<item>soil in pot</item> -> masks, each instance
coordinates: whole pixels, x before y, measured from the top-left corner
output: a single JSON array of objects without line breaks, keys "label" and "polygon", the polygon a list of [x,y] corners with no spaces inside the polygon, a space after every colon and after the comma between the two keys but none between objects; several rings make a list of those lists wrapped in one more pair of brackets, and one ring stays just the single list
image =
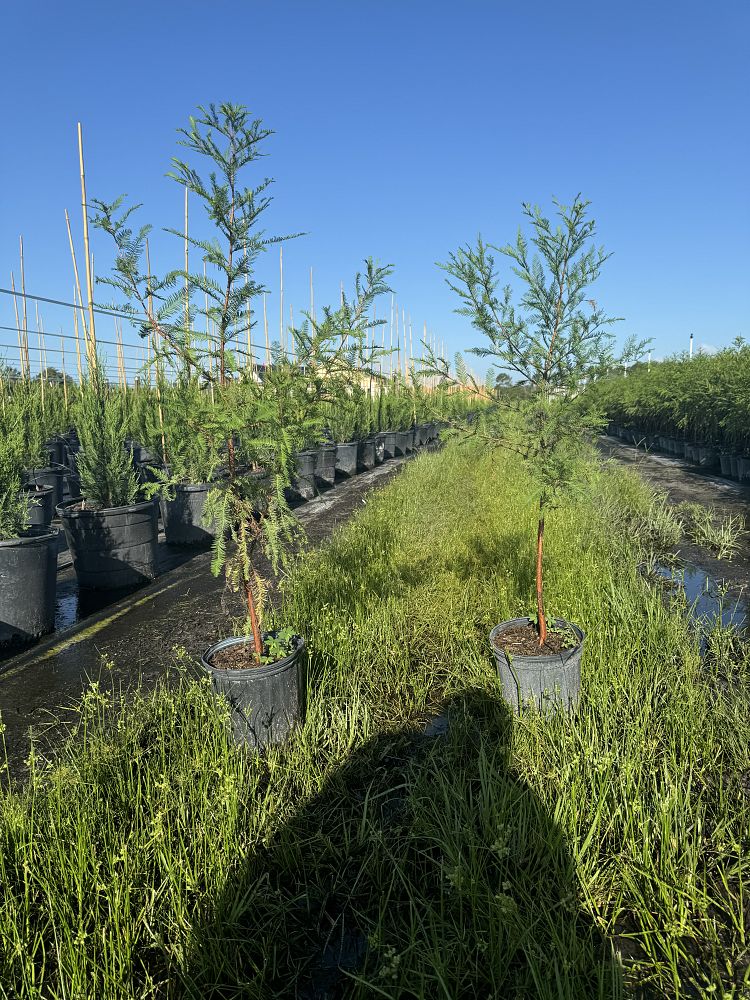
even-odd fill
[{"label": "soil in pot", "polygon": [[534,624],[514,626],[504,631],[493,640],[493,647],[500,652],[504,651],[513,656],[538,656],[559,654],[575,647],[579,644],[576,637],[571,631],[563,631],[549,630],[544,644],[540,647],[539,640],[539,634]]}]

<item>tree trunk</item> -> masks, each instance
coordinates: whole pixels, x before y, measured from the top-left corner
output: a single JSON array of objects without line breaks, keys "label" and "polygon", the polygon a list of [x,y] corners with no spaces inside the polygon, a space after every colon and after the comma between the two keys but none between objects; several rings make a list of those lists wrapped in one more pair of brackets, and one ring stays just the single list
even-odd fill
[{"label": "tree trunk", "polygon": [[263,643],[258,621],[257,611],[255,605],[255,600],[250,583],[246,580],[245,588],[248,612],[250,620],[254,643],[254,649],[256,661],[259,665],[263,651]]},{"label": "tree trunk", "polygon": [[547,636],[547,627],[543,599],[543,547],[545,520],[544,515],[544,500],[540,499],[540,513],[538,525],[537,542],[536,571],[537,626],[539,637],[539,646],[541,647],[545,644]]}]

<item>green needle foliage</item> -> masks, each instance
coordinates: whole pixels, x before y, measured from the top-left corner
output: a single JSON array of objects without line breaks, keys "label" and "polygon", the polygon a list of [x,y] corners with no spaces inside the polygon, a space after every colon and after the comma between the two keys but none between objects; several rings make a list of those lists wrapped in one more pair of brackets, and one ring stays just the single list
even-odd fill
[{"label": "green needle foliage", "polygon": [[[0,422],[0,540],[16,538],[28,527],[28,499],[21,492],[24,471],[29,453],[29,431],[36,426],[35,416],[37,412],[33,397],[27,390],[27,385],[17,386],[12,397],[5,401]],[[38,440],[37,449],[42,444]],[[38,454],[36,447],[32,453]]]},{"label": "green needle foliage", "polygon": [[361,361],[370,322],[367,317],[377,296],[388,290],[386,282],[391,270],[367,261],[364,276],[356,275],[354,298],[345,300],[337,311],[326,307],[320,320],[309,318],[304,326],[292,332],[297,353],[294,361],[278,349],[274,361],[259,380],[245,374],[231,406],[223,408],[226,436],[239,439],[243,455],[263,471],[248,474],[230,466],[230,475],[209,493],[204,516],[216,525],[213,570],[217,574],[223,570],[229,586],[244,595],[247,609],[246,634],[252,634],[257,662],[264,656],[262,633],[268,585],[259,567],[258,553],[263,553],[275,573],[288,569],[295,548],[303,534],[285,496],[294,479],[297,452],[322,438],[326,407],[352,389],[361,374]]},{"label": "green needle foliage", "polygon": [[127,429],[127,410],[123,392],[108,386],[101,363],[97,360],[85,377],[74,415],[81,446],[78,456],[78,467],[81,483],[81,491],[87,505],[96,508],[110,508],[130,505],[138,500],[139,486],[129,455],[124,446]]},{"label": "green needle foliage", "polygon": [[[458,356],[456,379],[431,352],[424,371],[440,376],[447,383],[458,382],[494,404],[480,426],[487,440],[522,455],[527,462],[538,488],[536,575],[537,621],[540,645],[544,644],[547,632],[543,598],[543,543],[546,511],[564,494],[576,489],[576,469],[587,436],[602,425],[598,411],[579,395],[582,387],[606,373],[609,368],[636,358],[646,346],[629,339],[620,358],[616,360],[610,328],[614,322],[589,294],[609,255],[593,243],[596,232],[595,220],[586,217],[589,204],[578,195],[570,207],[555,202],[559,224],[555,227],[539,208],[524,203],[523,213],[531,229],[530,243],[520,228],[515,243],[499,247],[479,239],[475,246],[467,245],[450,254],[447,264],[441,265],[448,275],[447,283],[463,303],[457,312],[469,318],[473,327],[489,341],[471,352],[491,362],[485,386],[479,386]],[[507,257],[523,291],[516,306],[510,284],[500,290],[495,252]],[[497,382],[498,374],[520,381],[526,392],[512,395],[502,391],[507,381]]]}]

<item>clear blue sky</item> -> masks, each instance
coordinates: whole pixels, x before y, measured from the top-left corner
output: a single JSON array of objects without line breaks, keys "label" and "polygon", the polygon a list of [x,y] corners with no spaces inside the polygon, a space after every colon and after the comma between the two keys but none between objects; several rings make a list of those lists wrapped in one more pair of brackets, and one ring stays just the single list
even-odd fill
[{"label": "clear blue sky", "polygon": [[[737,2],[518,3],[428,0],[257,2],[133,0],[125,4],[45,1],[4,5],[0,73],[5,105],[1,169],[0,286],[7,287],[11,268],[18,278],[18,235],[25,236],[27,291],[70,299],[72,274],[63,210],[68,207],[82,252],[76,121],[83,122],[89,196],[110,198],[124,191],[145,204],[143,219],[158,228],[182,223],[182,191],[164,176],[175,148],[175,131],[199,103],[228,100],[246,104],[275,131],[258,170],[277,179],[267,225],[271,232],[309,231],[285,248],[285,300],[299,310],[308,306],[309,267],[314,266],[316,304],[336,300],[341,279],[348,281],[368,253],[395,265],[394,288],[417,333],[426,321],[452,352],[475,341],[434,263],[479,232],[499,244],[514,238],[524,199],[549,206],[552,195],[567,201],[579,191],[592,201],[602,243],[613,253],[594,295],[611,313],[625,317],[617,332],[654,338],[657,357],[685,347],[691,330],[699,343],[722,347],[740,333],[749,336],[750,133],[748,129],[750,5]],[[272,331],[278,329],[278,258],[272,254],[258,272],[268,285]],[[181,244],[166,236],[154,239],[156,267],[181,266]],[[45,330],[70,329],[66,312],[43,307]],[[98,273],[111,261],[110,246],[98,235],[93,245]],[[0,295],[0,324],[14,326],[12,302]],[[0,330],[0,342],[14,343],[15,334]]]}]

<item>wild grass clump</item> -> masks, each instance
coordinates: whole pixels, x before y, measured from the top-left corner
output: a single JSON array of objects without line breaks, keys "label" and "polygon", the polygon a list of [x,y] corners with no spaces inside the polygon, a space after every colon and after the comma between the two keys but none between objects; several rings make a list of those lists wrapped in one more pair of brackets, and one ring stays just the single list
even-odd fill
[{"label": "wild grass clump", "polygon": [[[81,707],[77,730],[50,767],[32,759],[28,787],[4,794],[0,811],[0,984],[13,997],[409,997],[579,998],[741,996],[748,976],[747,914],[750,742],[750,692],[744,647],[714,629],[705,661],[693,625],[649,587],[637,570],[650,529],[637,542],[614,501],[620,492],[643,510],[648,494],[615,470],[589,465],[587,492],[561,509],[549,526],[548,602],[550,611],[580,623],[586,632],[582,699],[576,714],[509,716],[486,640],[490,626],[534,606],[532,484],[518,463],[468,444],[418,458],[322,549],[308,555],[287,581],[284,615],[309,640],[308,707],[305,725],[288,744],[259,757],[231,746],[226,718],[204,683],[187,680],[121,703],[92,688]],[[423,736],[424,719],[447,716],[445,736]]]}]

